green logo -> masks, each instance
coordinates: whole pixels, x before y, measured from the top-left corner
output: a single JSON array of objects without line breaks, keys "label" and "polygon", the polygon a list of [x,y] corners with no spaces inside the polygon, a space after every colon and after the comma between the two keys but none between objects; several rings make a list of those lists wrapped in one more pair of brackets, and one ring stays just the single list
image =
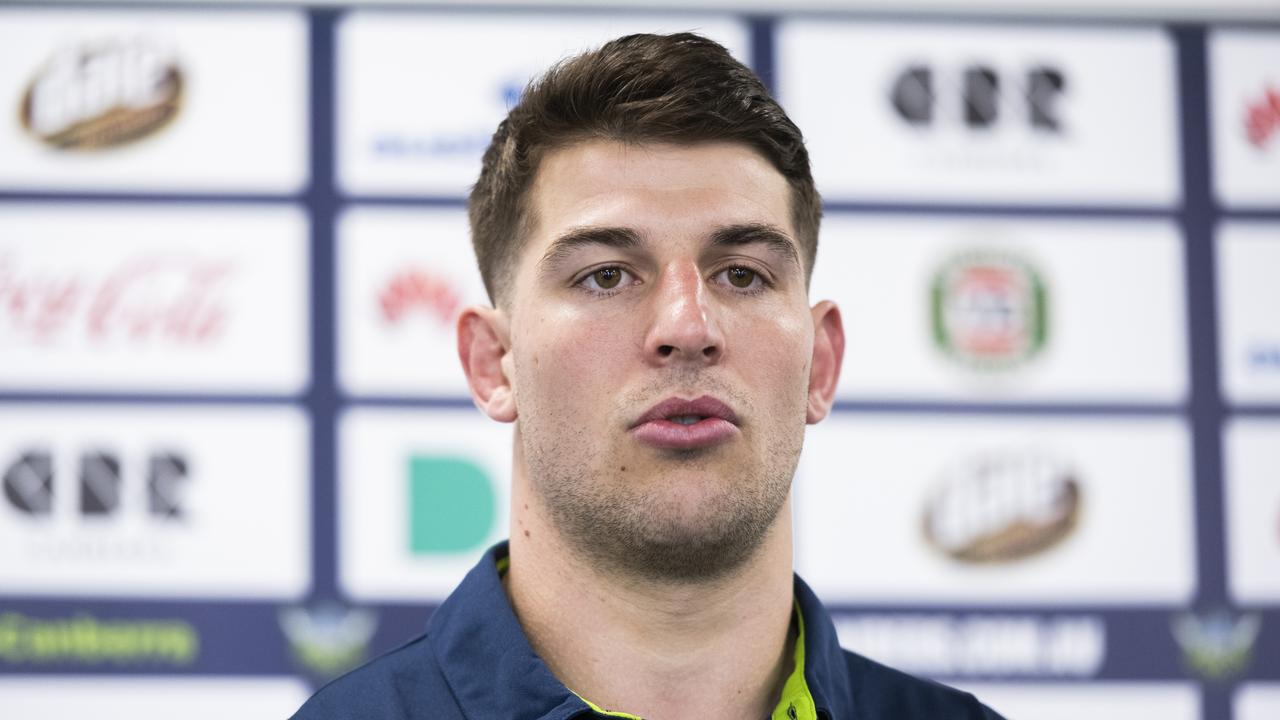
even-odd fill
[{"label": "green logo", "polygon": [[490,535],[495,521],[496,500],[493,485],[485,471],[468,459],[444,456],[414,456],[409,459],[409,546],[413,554],[444,554],[465,552],[481,546]]},{"label": "green logo", "polygon": [[962,254],[945,263],[934,276],[931,288],[931,326],[935,344],[952,359],[970,367],[983,370],[1002,370],[1024,363],[1039,354],[1045,346],[1048,333],[1048,293],[1041,277],[1029,263],[1005,253],[975,251]]},{"label": "green logo", "polygon": [[12,612],[0,613],[0,663],[28,664],[71,663],[82,665],[128,666],[133,665],[185,667],[194,664],[199,654],[200,638],[194,625],[179,619],[101,619],[81,612],[69,617],[39,618]]},{"label": "green logo", "polygon": [[1172,624],[1174,638],[1182,648],[1186,665],[1200,676],[1210,680],[1223,680],[1239,675],[1248,668],[1255,642],[1261,629],[1261,616],[1257,613],[1234,613],[1224,608],[1197,614],[1189,611],[1176,616]]},{"label": "green logo", "polygon": [[279,621],[295,659],[305,668],[324,680],[331,679],[361,664],[367,657],[369,645],[377,626],[377,616],[373,610],[352,608],[329,602],[323,602],[311,607],[297,606],[279,610]]}]

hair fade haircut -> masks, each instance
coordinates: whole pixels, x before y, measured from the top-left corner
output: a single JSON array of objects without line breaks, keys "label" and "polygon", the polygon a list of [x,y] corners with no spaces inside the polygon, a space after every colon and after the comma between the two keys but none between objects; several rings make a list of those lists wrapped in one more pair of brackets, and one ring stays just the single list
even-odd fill
[{"label": "hair fade haircut", "polygon": [[527,86],[520,100],[498,127],[484,155],[480,175],[471,192],[468,205],[474,250],[489,299],[496,304],[506,301],[509,279],[534,220],[528,206],[529,193],[542,157],[548,152],[587,140],[689,144],[708,142],[737,142],[755,149],[785,177],[791,189],[791,215],[808,277],[814,265],[821,208],[801,133],[751,70],[733,58],[722,45],[693,33],[667,35],[637,34],[614,39],[595,50],[562,61]]}]

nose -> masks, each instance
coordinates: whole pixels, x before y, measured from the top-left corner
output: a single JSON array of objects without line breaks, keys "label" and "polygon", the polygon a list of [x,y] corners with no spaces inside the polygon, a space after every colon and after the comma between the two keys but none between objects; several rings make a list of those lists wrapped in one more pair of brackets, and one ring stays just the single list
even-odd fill
[{"label": "nose", "polygon": [[669,366],[679,364],[709,365],[720,361],[724,353],[724,338],[711,301],[710,290],[703,281],[699,268],[691,263],[686,265],[665,267],[658,280],[658,287],[652,298],[651,321],[644,345],[645,360],[656,366]]}]

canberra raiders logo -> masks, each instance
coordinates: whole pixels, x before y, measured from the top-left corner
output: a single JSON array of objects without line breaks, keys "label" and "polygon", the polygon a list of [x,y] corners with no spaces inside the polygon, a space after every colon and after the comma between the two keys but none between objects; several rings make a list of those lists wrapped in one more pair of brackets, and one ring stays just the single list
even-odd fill
[{"label": "canberra raiders logo", "polygon": [[948,356],[970,367],[995,370],[1010,368],[1030,360],[1044,348],[1047,335],[1047,292],[1043,280],[1027,262],[1004,252],[973,251],[956,256],[944,264],[934,276],[931,291],[932,332],[936,344]]}]

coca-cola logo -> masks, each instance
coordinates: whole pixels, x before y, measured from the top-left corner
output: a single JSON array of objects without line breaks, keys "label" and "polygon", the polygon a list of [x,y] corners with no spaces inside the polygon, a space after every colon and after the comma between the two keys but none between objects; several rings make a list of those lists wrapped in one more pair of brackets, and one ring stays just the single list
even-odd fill
[{"label": "coca-cola logo", "polygon": [[1260,149],[1265,147],[1280,129],[1280,90],[1274,87],[1268,87],[1260,100],[1246,104],[1245,121],[1246,136],[1249,142]]},{"label": "coca-cola logo", "polygon": [[462,303],[461,295],[448,278],[431,274],[420,269],[412,269],[395,274],[384,286],[378,297],[378,306],[383,319],[388,323],[397,324],[416,311],[424,314],[445,327],[451,326]]},{"label": "coca-cola logo", "polygon": [[19,115],[24,128],[45,143],[58,149],[95,150],[123,145],[151,135],[171,122],[180,110],[184,84],[183,74],[171,55],[140,39],[117,39],[61,50],[36,72],[22,97]]},{"label": "coca-cola logo", "polygon": [[1063,541],[1076,526],[1080,515],[1082,490],[1074,470],[1064,462],[1035,450],[990,453],[956,468],[946,476],[928,502],[923,515],[923,533],[931,545],[955,560],[967,563],[996,563],[1013,561],[1039,554]]},{"label": "coca-cola logo", "polygon": [[204,344],[218,339],[223,335],[232,316],[226,295],[235,267],[230,261],[179,255],[169,255],[129,258],[101,271],[34,270],[25,268],[13,255],[0,254],[0,335],[7,343],[22,340],[35,344],[53,345],[75,334],[95,342]]}]

